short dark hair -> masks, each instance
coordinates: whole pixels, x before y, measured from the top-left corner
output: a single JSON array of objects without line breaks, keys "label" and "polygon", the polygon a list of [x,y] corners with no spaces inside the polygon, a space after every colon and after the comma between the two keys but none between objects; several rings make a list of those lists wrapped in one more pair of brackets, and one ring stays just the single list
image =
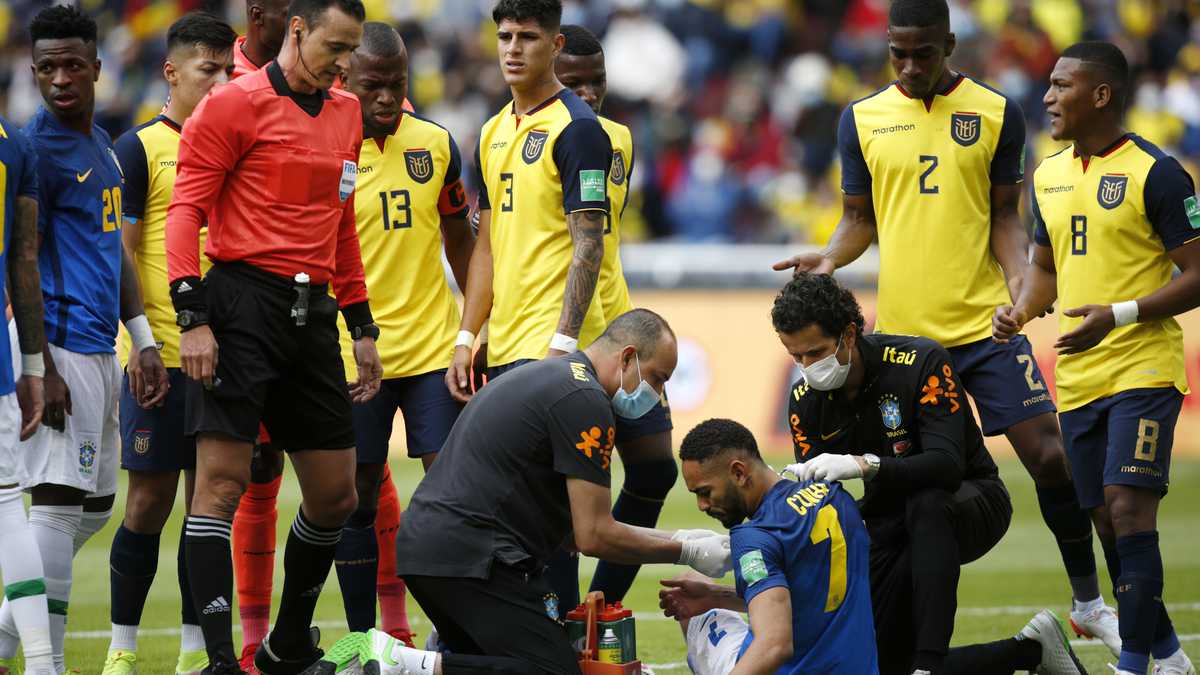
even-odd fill
[{"label": "short dark hair", "polygon": [[1113,91],[1113,98],[1117,111],[1123,111],[1130,82],[1130,70],[1128,62],[1122,50],[1113,43],[1102,41],[1082,41],[1068,47],[1061,53],[1061,58],[1072,58],[1080,60],[1088,70],[1094,74],[1097,83],[1108,83]]},{"label": "short dark hair", "polygon": [[295,16],[299,16],[304,19],[310,30],[316,27],[325,11],[331,7],[336,7],[350,16],[361,22],[365,21],[365,8],[360,0],[291,0],[288,10],[288,19]]},{"label": "short dark hair", "polygon": [[557,31],[561,25],[562,9],[562,0],[499,0],[493,9],[492,16],[494,22],[498,25],[505,19],[521,22],[533,19],[544,29],[548,31]]},{"label": "short dark hair", "polygon": [[949,29],[949,10],[946,0],[894,0],[889,9],[889,16],[888,25],[898,27],[916,27],[920,28],[936,26],[944,26]]},{"label": "short dark hair", "polygon": [[98,31],[96,21],[73,5],[55,5],[41,10],[32,20],[29,26],[31,44],[44,39],[64,39],[79,38],[85,43],[96,44]]},{"label": "short dark hair", "polygon": [[777,332],[788,334],[801,330],[815,322],[827,336],[839,336],[847,326],[853,324],[860,335],[864,327],[865,321],[859,304],[850,290],[840,285],[831,275],[805,273],[796,277],[785,286],[776,298],[772,310],[772,322]]},{"label": "short dark hair", "polygon": [[654,354],[664,333],[674,336],[674,332],[663,317],[649,309],[637,308],[623,314],[612,321],[598,339],[611,344],[626,345],[631,344],[635,346],[640,356],[651,358]]},{"label": "short dark hair", "polygon": [[564,35],[565,41],[562,53],[574,56],[590,56],[603,53],[603,47],[594,34],[585,27],[573,24],[569,24],[560,26],[560,33]]},{"label": "short dark hair", "polygon": [[184,15],[170,26],[167,33],[167,47],[168,53],[178,48],[199,45],[215,52],[223,51],[231,49],[238,35],[229,24],[212,14],[205,12],[193,12]]},{"label": "short dark hair", "polygon": [[398,56],[404,48],[403,40],[395,28],[386,23],[377,21],[370,21],[363,24],[363,34],[361,43],[358,51],[375,57],[390,58]]},{"label": "short dark hair", "polygon": [[729,450],[741,451],[760,461],[762,460],[756,441],[751,431],[743,425],[731,419],[713,418],[700,423],[688,432],[681,443],[680,456],[681,461],[696,461],[702,463]]}]

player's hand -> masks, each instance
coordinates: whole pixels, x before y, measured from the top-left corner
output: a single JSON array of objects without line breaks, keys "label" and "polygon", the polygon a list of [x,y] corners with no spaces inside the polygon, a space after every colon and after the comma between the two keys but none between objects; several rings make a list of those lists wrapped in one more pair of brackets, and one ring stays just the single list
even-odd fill
[{"label": "player's hand", "polygon": [[218,362],[218,346],[209,325],[202,325],[180,333],[180,352],[181,366],[185,374],[191,378],[199,381],[208,389],[212,389]]},{"label": "player's hand", "polygon": [[28,439],[36,432],[38,425],[42,420],[45,403],[43,377],[29,375],[22,375],[16,383],[16,391],[18,404],[21,412],[21,426],[19,440],[23,441]]},{"label": "player's hand", "polygon": [[663,610],[665,616],[679,620],[685,620],[701,615],[710,610],[718,607],[716,596],[711,592],[708,583],[691,579],[664,579],[659,581],[664,588],[659,591],[660,606]]},{"label": "player's hand", "polygon": [[996,308],[993,317],[993,342],[1004,344],[1008,342],[1019,334],[1025,322],[1023,314],[1011,305],[1003,305]]},{"label": "player's hand", "polygon": [[487,380],[486,374],[487,366],[487,352],[488,342],[482,342],[473,356],[471,364],[471,388],[472,392],[476,392],[486,384]]},{"label": "player's hand", "polygon": [[460,345],[455,348],[451,363],[445,375],[445,383],[452,397],[456,400],[465,403],[469,401],[472,395],[471,386],[471,353],[468,347]]},{"label": "player's hand", "polygon": [[358,372],[358,380],[350,385],[350,395],[354,403],[364,403],[372,399],[379,392],[383,371],[380,358],[373,338],[363,337],[353,342],[353,349]]},{"label": "player's hand", "polygon": [[1115,327],[1115,318],[1110,305],[1087,305],[1064,310],[1064,315],[1070,317],[1083,317],[1083,321],[1073,330],[1060,336],[1054,346],[1060,355],[1076,354],[1092,348],[1099,344]]},{"label": "player's hand", "polygon": [[145,409],[162,406],[169,388],[167,372],[157,348],[153,347],[148,347],[129,359],[127,370],[130,381],[131,392],[140,406]]},{"label": "player's hand", "polygon": [[771,268],[777,271],[782,271],[794,267],[794,277],[804,273],[821,274],[832,274],[837,268],[832,260],[820,253],[805,253],[793,256],[785,260],[775,263]]},{"label": "player's hand", "polygon": [[730,539],[728,535],[719,535],[696,539],[690,539],[682,542],[681,555],[677,563],[687,565],[704,575],[714,578],[720,578],[732,569],[732,563],[730,547]]},{"label": "player's hand", "polygon": [[60,432],[65,431],[65,416],[72,414],[71,394],[69,388],[57,370],[53,372],[48,369],[43,381],[45,403],[42,418],[42,423]]},{"label": "player's hand", "polygon": [[719,533],[711,530],[703,529],[681,529],[676,531],[671,535],[670,539],[674,541],[683,541],[714,536],[723,536]]},{"label": "player's hand", "polygon": [[862,477],[862,466],[856,457],[850,455],[836,454],[821,454],[803,463],[789,465],[783,470],[792,473],[802,482],[807,481],[832,482]]},{"label": "player's hand", "polygon": [[552,348],[547,351],[546,358],[553,358],[567,355],[569,352]]}]

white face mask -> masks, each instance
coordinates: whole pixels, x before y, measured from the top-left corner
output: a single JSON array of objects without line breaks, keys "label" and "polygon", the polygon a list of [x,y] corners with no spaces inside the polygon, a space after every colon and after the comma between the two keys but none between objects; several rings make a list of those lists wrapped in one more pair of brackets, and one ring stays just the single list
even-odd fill
[{"label": "white face mask", "polygon": [[[807,367],[800,365],[801,370],[808,385],[817,391],[832,391],[840,388],[844,385],[850,370],[850,363],[842,365],[837,358],[837,352],[841,347],[842,341],[839,337],[838,345],[834,352]],[[852,351],[849,356],[852,361]]]}]

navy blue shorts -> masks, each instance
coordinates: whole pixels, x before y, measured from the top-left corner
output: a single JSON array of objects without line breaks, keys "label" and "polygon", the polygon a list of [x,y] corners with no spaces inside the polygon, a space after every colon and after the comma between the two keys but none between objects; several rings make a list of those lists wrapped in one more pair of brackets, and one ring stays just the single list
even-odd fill
[{"label": "navy blue shorts", "polygon": [[136,471],[157,472],[188,470],[195,469],[196,451],[195,439],[186,435],[184,421],[186,405],[187,375],[179,368],[167,368],[170,388],[162,406],[147,410],[138,405],[131,392],[127,373],[123,376],[119,412],[122,444],[121,463],[123,469]]},{"label": "navy blue shorts", "polygon": [[534,359],[518,359],[518,360],[498,366],[490,366],[486,368],[485,375],[488,382],[489,382],[504,374],[524,365],[537,361]]},{"label": "navy blue shorts", "polygon": [[1061,427],[1079,502],[1084,509],[1096,508],[1105,504],[1103,488],[1108,485],[1124,485],[1156,490],[1165,495],[1168,489],[1170,457],[1175,427],[1184,396],[1173,387],[1127,390],[1060,414]]},{"label": "navy blue shorts", "polygon": [[451,397],[444,380],[447,370],[443,369],[415,376],[383,380],[378,394],[368,402],[353,405],[353,414],[358,464],[382,464],[387,462],[390,438],[397,409],[404,415],[408,456],[414,458],[440,451],[463,406]]},{"label": "navy blue shorts", "polygon": [[983,433],[987,436],[999,435],[1016,424],[1043,414],[1057,411],[1034,357],[1031,345],[1024,335],[1019,335],[1006,344],[998,344],[989,338],[948,349],[955,369],[978,410]]},{"label": "navy blue shorts", "polygon": [[669,403],[664,396],[655,407],[642,417],[637,419],[628,419],[614,414],[616,434],[615,440],[618,447],[628,442],[647,436],[671,431],[673,427],[670,411]]}]

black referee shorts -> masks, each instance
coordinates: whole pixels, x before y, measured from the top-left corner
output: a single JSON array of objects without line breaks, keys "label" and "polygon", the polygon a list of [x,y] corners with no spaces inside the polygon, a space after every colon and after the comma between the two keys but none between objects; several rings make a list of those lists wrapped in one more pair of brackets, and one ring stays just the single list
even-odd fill
[{"label": "black referee shorts", "polygon": [[489,579],[458,578],[406,575],[404,580],[410,593],[430,618],[451,655],[443,657],[443,669],[447,675],[462,673],[518,673],[567,675],[580,673],[577,657],[559,620],[558,600],[543,575],[528,575],[515,568],[494,562]]},{"label": "black referee shorts", "polygon": [[289,312],[296,299],[292,281],[243,263],[217,263],[205,277],[211,327],[218,346],[216,377],[211,390],[195,380],[189,380],[186,426],[189,434],[215,433],[254,443],[262,421],[276,447],[291,451],[350,448],[355,445],[351,405],[339,343],[337,300],[328,295],[326,285],[311,286],[307,326],[296,326]]},{"label": "black referee shorts", "polygon": [[1011,499],[1002,482],[997,479],[964,480],[955,493],[930,488],[908,496],[905,513],[885,519],[868,519],[866,523],[871,540],[870,559],[870,584],[881,675],[910,675],[921,658],[944,658],[951,638],[957,606],[957,589],[961,566],[980,558],[994,547],[1006,533],[1012,517]]}]

